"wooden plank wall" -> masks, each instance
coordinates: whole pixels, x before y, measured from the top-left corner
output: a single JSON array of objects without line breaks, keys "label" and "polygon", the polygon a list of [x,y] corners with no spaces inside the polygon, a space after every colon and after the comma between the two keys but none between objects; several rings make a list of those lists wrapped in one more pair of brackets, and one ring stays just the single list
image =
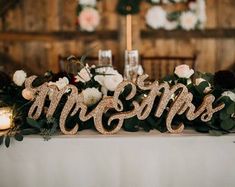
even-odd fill
[{"label": "wooden plank wall", "polygon": [[[66,41],[62,40],[52,41],[0,41],[0,53],[8,54],[17,65],[26,67],[36,73],[43,73],[47,68],[58,72],[58,55],[64,56],[72,54],[77,55],[83,55],[88,48],[94,48],[90,55],[96,55],[99,48],[112,50],[116,60],[115,65],[121,71],[123,67],[123,53],[125,49],[125,17],[119,15],[115,12],[117,0],[100,0],[98,4],[98,8],[102,13],[102,19],[98,30],[116,30],[119,36],[118,39],[107,39],[103,40],[97,37],[93,38],[86,38],[80,37],[73,40]],[[140,31],[149,29],[145,26],[144,16],[149,6],[146,2],[141,5],[141,11],[139,15],[135,16],[133,20],[134,39],[133,46],[145,55],[168,55],[191,56],[196,52],[198,53],[197,68],[201,71],[206,71],[213,72],[222,69],[226,69],[233,65],[235,61],[235,38],[209,38],[194,38],[184,39],[183,37],[179,39],[169,38],[140,38]],[[62,31],[76,31],[76,10],[77,0],[42,0],[38,1],[32,0],[22,0],[16,8],[8,11],[4,23],[0,22],[0,30],[11,31],[49,32]],[[235,0],[206,0],[207,8],[207,15],[208,19],[206,28],[235,28]]]}]

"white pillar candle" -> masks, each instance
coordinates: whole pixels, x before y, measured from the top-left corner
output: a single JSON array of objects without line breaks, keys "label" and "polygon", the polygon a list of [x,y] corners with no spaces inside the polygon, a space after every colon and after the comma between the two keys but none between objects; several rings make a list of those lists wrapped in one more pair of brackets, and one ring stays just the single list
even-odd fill
[{"label": "white pillar candle", "polygon": [[5,108],[0,108],[0,130],[6,130],[10,128],[11,127],[12,117],[12,110],[10,108],[4,107]]}]

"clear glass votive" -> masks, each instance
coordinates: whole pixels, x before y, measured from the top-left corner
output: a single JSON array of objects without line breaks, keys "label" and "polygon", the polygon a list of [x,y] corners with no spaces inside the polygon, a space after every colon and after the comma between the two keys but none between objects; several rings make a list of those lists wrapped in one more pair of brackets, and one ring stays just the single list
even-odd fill
[{"label": "clear glass votive", "polygon": [[137,77],[137,75],[139,64],[139,55],[138,50],[126,50],[125,53],[125,59],[124,76],[126,80],[129,80],[135,82]]},{"label": "clear glass votive", "polygon": [[112,66],[112,51],[110,50],[99,50],[98,57],[98,65],[101,66]]}]

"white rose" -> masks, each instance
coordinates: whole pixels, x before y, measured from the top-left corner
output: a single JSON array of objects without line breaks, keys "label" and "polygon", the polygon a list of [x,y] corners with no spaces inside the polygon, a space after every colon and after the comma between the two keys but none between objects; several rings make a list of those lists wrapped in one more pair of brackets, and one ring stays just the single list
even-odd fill
[{"label": "white rose", "polygon": [[166,15],[167,17],[167,15],[164,9],[163,9],[159,6],[153,6],[153,7],[149,9],[146,15],[146,23],[151,27],[155,29],[161,28],[164,27],[165,24],[167,20]]},{"label": "white rose", "polygon": [[85,6],[89,5],[90,6],[94,6],[92,7],[96,6],[96,0],[80,0],[78,1],[80,5],[84,5]]},{"label": "white rose", "polygon": [[89,106],[96,104],[99,100],[100,101],[102,97],[102,93],[96,88],[86,88],[86,89],[82,91],[82,92],[84,99],[84,105],[85,103],[88,107]]},{"label": "white rose", "polygon": [[194,70],[189,68],[189,66],[184,64],[185,65],[180,65],[176,67],[174,73],[180,78],[184,78],[188,79],[194,74]]},{"label": "white rose", "polygon": [[24,83],[26,79],[27,75],[23,70],[18,70],[14,73],[13,78],[13,82],[18,86],[22,86]]},{"label": "white rose", "polygon": [[234,103],[235,101],[235,93],[231,91],[226,91],[222,93],[222,96],[226,96],[230,98]]},{"label": "white rose", "polygon": [[180,19],[180,24],[182,28],[186,30],[190,30],[194,29],[196,25],[198,20],[196,15],[194,13],[190,12],[185,12],[181,14]]},{"label": "white rose", "polygon": [[64,78],[59,78],[59,80],[55,82],[50,82],[48,83],[49,87],[50,85],[54,85],[58,87],[59,90],[63,89],[65,86],[69,84],[69,81],[67,77],[62,77]]},{"label": "white rose", "polygon": [[202,78],[198,78],[195,80],[195,84],[196,86],[201,85],[199,84],[205,81],[210,85],[204,89],[203,93],[207,93],[211,91],[212,89],[211,88],[211,84],[204,79]]},{"label": "white rose", "polygon": [[80,81],[84,83],[90,81],[91,77],[91,75],[90,70],[86,67],[85,67],[81,69],[77,76],[75,76],[75,82],[80,82]]}]

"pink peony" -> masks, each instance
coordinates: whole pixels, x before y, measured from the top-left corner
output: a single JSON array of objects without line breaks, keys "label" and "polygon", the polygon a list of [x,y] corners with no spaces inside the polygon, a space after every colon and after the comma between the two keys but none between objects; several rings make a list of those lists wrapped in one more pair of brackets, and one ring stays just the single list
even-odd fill
[{"label": "pink peony", "polygon": [[98,26],[100,22],[100,18],[99,14],[97,10],[93,8],[87,7],[88,8],[84,8],[81,12],[78,18],[79,20],[80,28],[85,31],[91,32],[94,31],[97,26]]}]

